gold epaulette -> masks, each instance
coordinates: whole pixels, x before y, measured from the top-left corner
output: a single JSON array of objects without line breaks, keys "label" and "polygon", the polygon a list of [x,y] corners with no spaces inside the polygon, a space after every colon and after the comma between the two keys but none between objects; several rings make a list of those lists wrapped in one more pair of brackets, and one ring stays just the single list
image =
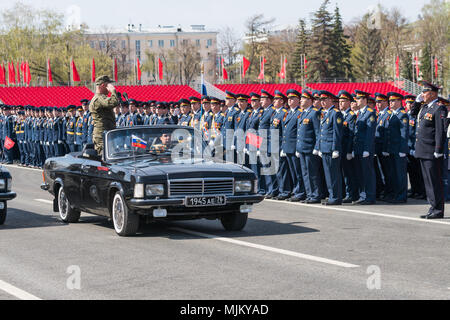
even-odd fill
[{"label": "gold epaulette", "polygon": [[313,107],[314,112],[315,111],[319,111],[317,108]]},{"label": "gold epaulette", "polygon": [[287,112],[287,110],[283,108],[282,111]]},{"label": "gold epaulette", "polygon": [[274,110],[276,110],[276,108],[274,106],[270,107]]},{"label": "gold epaulette", "polygon": [[391,114],[393,112],[391,110],[387,110],[388,114]]},{"label": "gold epaulette", "polygon": [[352,115],[354,115],[356,114],[352,111],[350,111],[351,116]]},{"label": "gold epaulette", "polygon": [[373,112],[373,109],[369,108],[366,109],[370,112]]}]

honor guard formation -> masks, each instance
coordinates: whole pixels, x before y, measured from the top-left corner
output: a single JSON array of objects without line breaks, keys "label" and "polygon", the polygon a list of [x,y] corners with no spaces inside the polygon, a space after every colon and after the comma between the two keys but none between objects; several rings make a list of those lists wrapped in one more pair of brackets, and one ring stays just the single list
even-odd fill
[{"label": "honor guard formation", "polygon": [[[448,158],[448,124],[447,111],[449,101],[438,96],[439,88],[428,82],[423,82],[423,92],[417,96],[410,95],[404,96],[395,92],[373,94],[357,90],[352,93],[340,91],[337,96],[327,91],[290,90],[270,92],[263,90],[245,95],[226,91],[225,101],[204,95],[201,99],[194,96],[184,98],[174,102],[123,100],[118,93],[110,109],[113,113],[116,127],[147,125],[175,125],[195,127],[202,132],[204,140],[212,147],[223,147],[223,157],[244,165],[254,171],[259,180],[258,190],[268,199],[307,203],[369,205],[381,201],[391,203],[406,203],[408,198],[427,199],[431,206],[429,211],[421,217],[429,219],[444,217],[444,202],[449,199],[447,176],[450,165]],[[70,105],[65,108],[1,105],[0,136],[2,147],[1,163],[12,164],[16,160],[20,166],[42,168],[46,159],[80,151],[87,144],[95,143],[95,137],[101,136],[101,127],[96,132],[93,114],[99,98],[96,93],[92,101],[82,99],[79,106]],[[239,131],[247,133],[240,142],[235,133]],[[271,162],[276,162],[275,171],[269,172]],[[110,79],[96,83],[106,85]]]}]

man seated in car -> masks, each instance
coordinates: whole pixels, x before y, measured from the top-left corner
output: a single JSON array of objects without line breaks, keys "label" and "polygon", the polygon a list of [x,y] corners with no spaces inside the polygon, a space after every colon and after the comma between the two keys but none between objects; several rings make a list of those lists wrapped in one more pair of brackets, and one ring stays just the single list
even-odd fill
[{"label": "man seated in car", "polygon": [[163,132],[161,136],[155,139],[150,149],[152,151],[158,153],[163,153],[167,152],[170,148],[172,148],[174,144],[172,142],[171,137],[171,133],[167,133]]}]

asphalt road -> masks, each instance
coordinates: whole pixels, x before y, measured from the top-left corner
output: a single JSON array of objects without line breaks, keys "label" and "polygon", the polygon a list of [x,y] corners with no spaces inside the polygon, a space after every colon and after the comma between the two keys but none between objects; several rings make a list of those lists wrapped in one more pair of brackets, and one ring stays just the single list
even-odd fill
[{"label": "asphalt road", "polygon": [[325,207],[268,200],[255,206],[245,229],[240,232],[225,232],[218,221],[202,220],[183,222],[159,222],[143,226],[136,237],[123,238],[116,235],[111,222],[106,218],[83,214],[79,224],[63,224],[51,209],[51,195],[39,188],[42,178],[41,171],[8,166],[13,178],[13,189],[19,196],[8,204],[8,215],[5,225],[0,226],[0,299],[276,299],[450,299],[450,219],[428,221],[417,218],[429,209],[424,201],[412,201],[405,205],[390,205]]}]

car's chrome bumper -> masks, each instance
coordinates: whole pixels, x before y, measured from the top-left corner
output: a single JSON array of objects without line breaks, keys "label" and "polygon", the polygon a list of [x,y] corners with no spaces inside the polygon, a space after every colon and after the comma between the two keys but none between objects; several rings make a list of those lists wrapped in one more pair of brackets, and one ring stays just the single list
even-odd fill
[{"label": "car's chrome bumper", "polygon": [[16,192],[12,192],[12,191],[10,192],[0,193],[0,201],[4,201],[11,200],[15,198],[16,198]]},{"label": "car's chrome bumper", "polygon": [[[136,208],[143,209],[147,209],[157,207],[185,206],[185,198],[159,199],[137,199],[133,198],[128,201],[129,206]],[[246,195],[226,196],[226,204],[221,207],[225,207],[229,204],[249,204],[258,203],[265,199],[263,195],[256,194],[254,195]]]}]

